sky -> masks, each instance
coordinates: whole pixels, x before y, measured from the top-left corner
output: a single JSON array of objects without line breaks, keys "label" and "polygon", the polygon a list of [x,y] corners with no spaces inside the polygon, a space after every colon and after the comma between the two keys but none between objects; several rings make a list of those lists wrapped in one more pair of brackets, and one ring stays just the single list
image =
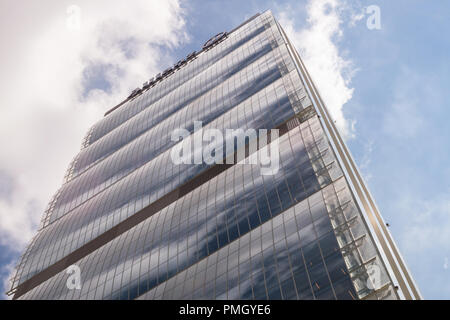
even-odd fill
[{"label": "sky", "polygon": [[105,112],[128,96],[131,90],[193,51],[200,49],[204,42],[217,33],[232,29],[256,13],[270,9],[283,27],[299,52],[360,169],[367,184],[421,292],[426,299],[450,299],[450,149],[448,145],[450,134],[450,101],[446,99],[450,86],[450,22],[447,17],[450,10],[450,2],[443,0],[426,1],[412,0],[383,1],[379,0],[352,1],[348,0],[236,1],[165,1],[87,1],[66,0],[26,1],[0,0],[0,36],[3,46],[0,52],[0,151],[0,288],[2,296],[7,289],[7,280],[18,258],[35,233],[47,203],[60,186],[68,164],[79,150],[85,133]]}]

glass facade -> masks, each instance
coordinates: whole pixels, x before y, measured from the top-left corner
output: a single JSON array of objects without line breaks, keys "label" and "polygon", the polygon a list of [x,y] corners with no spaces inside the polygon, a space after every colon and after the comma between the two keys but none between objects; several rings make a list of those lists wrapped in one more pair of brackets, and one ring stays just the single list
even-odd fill
[{"label": "glass facade", "polygon": [[[321,101],[300,59],[270,11],[252,18],[240,26],[169,69],[104,117],[91,128],[84,139],[81,150],[69,166],[64,183],[52,199],[43,217],[40,229],[19,261],[10,291],[16,299],[391,299],[414,298],[415,287],[394,245],[384,246],[388,235],[379,235],[353,177],[342,152],[346,151],[333,134]],[[170,154],[179,143],[170,138],[175,129],[184,128],[193,136],[196,121],[201,121],[204,129],[281,129],[279,137],[268,142],[267,149],[276,143],[279,147],[279,171],[270,175],[261,174],[261,165],[247,163],[243,160],[235,164],[174,164]],[[67,286],[68,274],[65,270],[71,265],[79,266],[81,273],[81,289],[72,289]],[[225,157],[235,156],[237,149],[227,150]]]}]

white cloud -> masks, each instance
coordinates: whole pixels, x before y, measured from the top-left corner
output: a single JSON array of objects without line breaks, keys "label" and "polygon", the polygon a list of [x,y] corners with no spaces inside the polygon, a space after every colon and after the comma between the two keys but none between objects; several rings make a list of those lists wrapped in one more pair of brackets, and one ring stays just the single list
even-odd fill
[{"label": "white cloud", "polygon": [[354,135],[353,125],[350,120],[345,118],[343,112],[344,105],[352,98],[353,88],[350,88],[350,81],[356,71],[353,67],[351,61],[344,59],[336,44],[342,36],[342,10],[347,10],[348,6],[344,1],[336,0],[316,0],[308,2],[307,11],[307,21],[309,25],[306,29],[296,29],[294,22],[294,18],[290,14],[290,10],[281,10],[279,20],[285,31],[303,59],[308,70],[336,124],[344,138],[350,138]]},{"label": "white cloud", "polygon": [[10,288],[10,284],[9,280],[12,275],[15,271],[15,265],[16,263],[17,262],[13,261],[9,263],[0,267],[0,281],[3,281],[0,285],[0,289],[2,289],[0,292],[0,299],[12,299],[12,296],[8,296],[4,293],[7,292]]},{"label": "white cloud", "polygon": [[365,12],[362,12],[358,13],[351,15],[351,20],[350,18],[349,26],[353,27],[360,21],[365,17]]},{"label": "white cloud", "polygon": [[362,3],[352,2],[352,6],[348,5],[344,8],[348,13],[348,26],[350,27],[354,27],[362,21],[366,16],[366,8]]},{"label": "white cloud", "polygon": [[[102,117],[104,112],[124,99],[131,90],[172,62],[160,46],[172,48],[189,39],[184,32],[184,13],[178,1],[148,1],[142,0],[133,2],[119,1],[77,1],[76,4],[81,10],[79,31],[67,28],[67,19],[72,16],[65,11],[74,1],[55,1],[43,3],[22,4],[11,1],[0,4],[0,36],[8,44],[0,54],[0,84],[2,88],[0,99],[0,220],[0,244],[18,252],[22,251],[34,233],[47,202],[60,185],[66,169],[71,159],[79,150],[82,138],[90,126]],[[98,89],[86,90],[97,83],[88,75],[95,75],[96,70],[101,70],[100,79],[106,79]],[[11,36],[11,30],[15,30],[15,37]]]}]

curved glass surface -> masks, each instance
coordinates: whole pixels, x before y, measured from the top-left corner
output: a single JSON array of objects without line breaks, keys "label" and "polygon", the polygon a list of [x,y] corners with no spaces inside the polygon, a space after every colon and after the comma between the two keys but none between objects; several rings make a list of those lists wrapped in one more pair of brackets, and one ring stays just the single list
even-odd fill
[{"label": "curved glass surface", "polygon": [[[88,291],[78,291],[78,298],[134,298],[148,290],[156,290],[160,284],[203,264],[214,257],[228,260],[230,272],[237,280],[239,273],[234,273],[232,269],[238,266],[244,271],[250,268],[250,259],[260,267],[251,269],[250,276],[254,271],[255,283],[259,286],[253,295],[251,285],[241,293],[227,290],[229,298],[266,298],[265,284],[271,298],[275,298],[274,285],[279,283],[276,275],[280,273],[283,287],[289,288],[288,281],[298,281],[299,298],[335,297],[329,278],[322,272],[327,265],[334,273],[343,263],[322,196],[307,197],[317,193],[320,188],[319,181],[312,168],[312,163],[305,146],[310,128],[305,126],[306,130],[294,129],[278,140],[282,149],[280,170],[274,176],[261,176],[259,165],[247,165],[237,164],[162,210],[145,221],[80,261],[79,266],[85,276],[83,287]],[[24,299],[39,297],[50,299],[69,298],[70,290],[65,289],[65,274],[61,273],[25,295]],[[313,284],[319,284],[322,290],[315,290],[309,281],[304,281],[307,272],[311,272]],[[228,298],[220,291],[215,297],[209,294],[198,296],[192,291],[193,297],[216,298]],[[336,275],[337,289],[341,280],[348,279],[348,274]],[[257,281],[258,277],[264,277],[264,269],[268,276],[267,282]],[[100,269],[96,262],[100,256],[105,263]],[[86,284],[101,279],[101,286]],[[289,298],[298,297],[293,286]],[[319,243],[323,246],[324,259],[321,258]],[[291,268],[289,260],[300,262]],[[341,291],[337,294],[349,298],[349,294]],[[228,263],[219,263],[214,266],[226,267]],[[135,291],[136,279],[140,279]],[[200,266],[196,272],[203,273]],[[291,277],[285,270],[292,271]],[[104,291],[102,285],[109,287]]]},{"label": "curved glass surface", "polygon": [[[169,149],[149,162],[74,209],[40,231],[28,255],[27,267],[23,272],[23,281],[61,258],[144,207],[206,170],[210,166],[204,165],[174,165],[171,158]],[[215,128],[248,129],[273,128],[280,124],[282,119],[288,120],[294,113],[280,82],[275,82],[253,96],[250,100],[229,111],[228,116],[215,119],[207,127]],[[246,126],[240,127],[240,123]]]},{"label": "curved glass surface", "polygon": [[[176,143],[171,140],[171,133],[177,128],[184,128],[193,133],[194,121],[202,121],[204,126],[212,122],[221,123],[224,117],[230,116],[227,112],[240,104],[247,99],[272,84],[281,76],[276,64],[270,56],[262,58],[259,62],[244,70],[204,97],[195,101],[187,107],[160,122],[155,126],[121,149],[83,174],[65,184],[61,189],[52,214],[49,220],[51,222],[55,220],[139,167],[153,159],[162,152],[171,148]],[[133,132],[133,127],[129,127],[127,133]],[[126,132],[121,136],[126,137]]]}]

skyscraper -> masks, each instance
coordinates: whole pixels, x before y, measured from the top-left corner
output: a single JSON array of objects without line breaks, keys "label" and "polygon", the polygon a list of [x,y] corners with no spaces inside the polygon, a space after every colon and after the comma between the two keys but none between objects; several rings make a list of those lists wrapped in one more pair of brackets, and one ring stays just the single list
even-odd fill
[{"label": "skyscraper", "polygon": [[[41,227],[19,261],[10,292],[18,299],[420,299],[420,294],[383,221],[381,216],[300,57],[270,12],[254,16],[231,32],[223,32],[208,40],[199,52],[194,52],[134,90],[127,99],[109,111],[88,132],[79,153],[70,164],[63,185],[54,196],[44,214]],[[264,152],[268,161],[262,161]]]}]

